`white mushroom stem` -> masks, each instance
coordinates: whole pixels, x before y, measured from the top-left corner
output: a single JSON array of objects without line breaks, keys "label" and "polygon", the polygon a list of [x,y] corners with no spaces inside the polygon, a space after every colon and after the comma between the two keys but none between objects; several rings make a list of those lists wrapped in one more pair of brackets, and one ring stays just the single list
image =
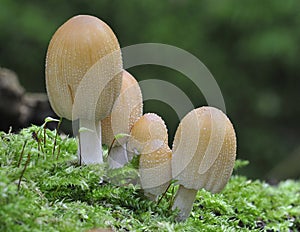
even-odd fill
[{"label": "white mushroom stem", "polygon": [[124,145],[119,145],[121,146],[112,147],[108,155],[108,162],[109,166],[111,169],[120,168],[124,166],[124,165],[128,163],[128,160],[126,146]]},{"label": "white mushroom stem", "polygon": [[180,221],[182,221],[189,217],[191,211],[197,194],[197,190],[192,189],[188,189],[181,185],[179,185],[179,188],[176,194],[173,206],[172,205],[172,210],[175,210],[177,207],[180,211],[177,220]]},{"label": "white mushroom stem", "polygon": [[79,161],[81,165],[84,164],[99,164],[103,163],[102,147],[101,140],[101,123],[99,122],[95,123],[94,121],[85,119],[80,119],[79,122],[79,142],[78,151]]}]

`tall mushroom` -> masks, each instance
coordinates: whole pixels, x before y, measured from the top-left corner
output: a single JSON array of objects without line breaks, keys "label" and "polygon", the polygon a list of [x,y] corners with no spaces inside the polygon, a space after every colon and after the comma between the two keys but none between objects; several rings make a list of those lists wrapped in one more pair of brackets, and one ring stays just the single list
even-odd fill
[{"label": "tall mushroom", "polygon": [[168,146],[168,137],[166,125],[162,119],[157,115],[153,113],[147,113],[142,116],[133,126],[131,131],[129,140],[127,145],[128,151],[136,154],[140,154],[139,169],[140,181],[145,194],[148,197],[152,200],[156,200],[157,196],[166,191],[171,179],[171,162],[172,154],[170,149]]},{"label": "tall mushroom", "polygon": [[236,138],[234,129],[230,121],[222,111],[212,107],[202,107],[193,110],[183,118],[176,132],[173,144],[172,173],[173,179],[178,180],[179,188],[174,201],[173,209],[179,208],[180,212],[178,218],[179,221],[184,220],[188,217],[191,211],[197,192],[201,187],[213,193],[220,192],[226,185],[232,173],[233,168],[236,155]]},{"label": "tall mushroom", "polygon": [[143,110],[142,109],[143,105],[142,96],[141,90],[138,83],[132,75],[125,70],[123,71],[121,92],[114,105],[111,114],[107,117],[101,121],[102,133],[102,143],[112,147],[109,154],[108,159],[109,166],[112,168],[119,168],[125,165],[128,161],[126,146],[127,138],[125,137],[117,138],[117,135],[122,134],[130,134],[130,131],[133,125],[142,115]]},{"label": "tall mushroom", "polygon": [[85,164],[98,163],[103,163],[100,120],[109,115],[114,103],[120,92],[122,78],[122,62],[120,46],[115,35],[108,25],[96,17],[87,15],[79,15],[70,19],[66,22],[56,31],[51,40],[48,49],[46,59],[46,83],[47,91],[52,108],[59,116],[64,117],[72,121],[79,120],[79,156],[81,163]]}]

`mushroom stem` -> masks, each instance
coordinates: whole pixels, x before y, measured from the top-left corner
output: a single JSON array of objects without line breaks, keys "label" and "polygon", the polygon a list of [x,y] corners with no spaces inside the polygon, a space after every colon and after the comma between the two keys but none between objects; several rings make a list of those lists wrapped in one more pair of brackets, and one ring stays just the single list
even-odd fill
[{"label": "mushroom stem", "polygon": [[95,122],[91,120],[85,119],[80,119],[79,122],[79,143],[78,152],[79,160],[81,161],[81,165],[86,164],[99,164],[103,163],[102,147],[101,140],[101,122]]},{"label": "mushroom stem", "polygon": [[109,154],[108,155],[108,162],[109,166],[111,169],[120,168],[124,166],[124,165],[128,163],[128,160],[126,146],[124,145],[119,145],[121,146],[112,147]]},{"label": "mushroom stem", "polygon": [[181,185],[179,185],[179,188],[176,194],[173,206],[172,205],[172,210],[175,210],[177,207],[180,211],[177,219],[178,221],[182,221],[184,220],[189,216],[193,206],[193,204],[195,200],[197,192],[197,190],[192,189],[188,189]]}]

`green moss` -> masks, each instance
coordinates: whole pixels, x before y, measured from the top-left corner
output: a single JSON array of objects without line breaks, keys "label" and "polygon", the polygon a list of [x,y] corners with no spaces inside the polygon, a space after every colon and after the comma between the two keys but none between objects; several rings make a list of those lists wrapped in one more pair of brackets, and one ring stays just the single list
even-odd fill
[{"label": "green moss", "polygon": [[[74,138],[58,136],[55,142],[56,131],[44,130],[43,127],[34,126],[22,130],[19,134],[7,134],[0,131],[0,231],[83,231],[93,228],[111,228],[118,231],[218,231],[260,231],[264,230],[277,231],[300,230],[300,182],[288,180],[275,187],[260,181],[253,181],[241,176],[233,176],[224,190],[219,194],[212,194],[204,190],[199,190],[191,215],[185,222],[179,223],[175,221],[177,212],[170,211],[170,201],[174,192],[172,186],[158,205],[146,199],[138,184],[131,184],[137,177],[136,165],[137,160],[122,169],[108,171],[105,165],[77,166],[77,146]],[[240,167],[248,163],[238,161],[236,167]]]}]

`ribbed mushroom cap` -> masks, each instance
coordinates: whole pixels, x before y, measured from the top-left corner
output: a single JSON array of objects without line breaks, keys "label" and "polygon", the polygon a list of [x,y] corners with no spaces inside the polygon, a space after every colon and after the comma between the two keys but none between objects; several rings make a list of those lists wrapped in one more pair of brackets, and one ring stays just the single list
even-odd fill
[{"label": "ribbed mushroom cap", "polygon": [[136,121],[131,130],[130,137],[127,145],[127,149],[131,152],[139,154],[149,154],[156,151],[164,145],[168,143],[168,135],[166,126],[163,120],[157,114],[151,113],[147,113],[142,116],[138,121]]},{"label": "ribbed mushroom cap", "polygon": [[210,191],[215,192],[221,191],[228,181],[232,172],[236,155],[236,138],[233,126],[225,114],[221,111],[212,107],[200,107],[187,114],[182,120],[176,132],[173,144],[172,173],[173,178],[179,181],[177,183],[188,189],[193,189],[197,190],[201,188],[205,188]]},{"label": "ribbed mushroom cap", "polygon": [[[133,125],[142,115],[142,111],[143,103],[141,90],[135,78],[125,70],[123,71],[121,92],[115,103],[113,107],[112,113],[107,117],[101,121],[102,133],[102,143],[110,146],[115,136],[116,135],[121,133],[124,134],[130,134],[130,131]],[[115,142],[114,147],[120,143]],[[121,143],[121,141],[122,139],[119,139]]]},{"label": "ribbed mushroom cap", "polygon": [[[87,85],[81,86],[85,92],[86,98],[80,100],[80,111],[84,114],[91,107],[96,108],[95,113],[96,119],[100,120],[107,116],[111,111],[112,106],[120,92],[121,84],[121,79],[122,61],[120,47],[116,37],[110,27],[98,18],[87,15],[79,15],[70,19],[65,23],[56,31],[51,40],[48,49],[46,59],[46,83],[47,91],[51,105],[54,110],[58,115],[66,118],[72,120],[72,110],[77,89],[83,82],[84,77],[89,78],[91,83]],[[96,106],[92,101],[97,101],[100,94],[100,99]],[[107,58],[109,54],[112,56]]]},{"label": "ribbed mushroom cap", "polygon": [[165,142],[162,147],[155,151],[151,153],[147,154],[141,154],[139,162],[139,171],[141,184],[143,189],[145,193],[148,193],[155,196],[159,195],[166,191],[167,188],[172,177],[171,166],[172,152],[168,145]]},{"label": "ribbed mushroom cap", "polygon": [[222,147],[220,153],[218,157],[214,163],[203,176],[204,177],[203,182],[204,186],[202,187],[213,193],[220,192],[226,185],[229,180],[232,173],[235,161],[236,155],[236,137],[234,129],[231,123],[226,123],[226,133]]},{"label": "ribbed mushroom cap", "polygon": [[171,161],[172,156],[172,152],[168,145],[165,143],[164,142],[163,146],[156,150],[151,153],[147,154],[141,154],[139,165],[140,165],[140,168],[145,169],[149,169],[157,167],[163,163]]}]

